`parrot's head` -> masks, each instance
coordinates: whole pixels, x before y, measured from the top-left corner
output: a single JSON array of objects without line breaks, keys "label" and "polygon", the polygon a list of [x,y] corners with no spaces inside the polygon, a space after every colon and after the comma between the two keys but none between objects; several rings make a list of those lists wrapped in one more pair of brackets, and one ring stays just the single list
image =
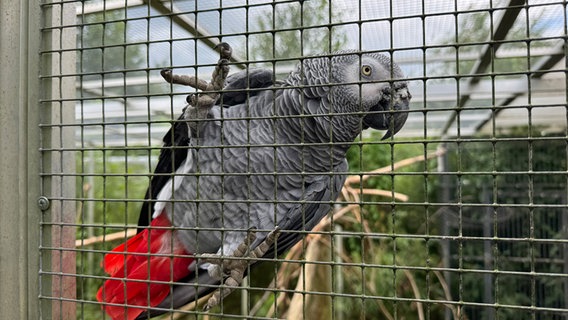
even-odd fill
[{"label": "parrot's head", "polygon": [[408,89],[407,82],[403,80],[404,76],[400,68],[385,55],[376,53],[356,54],[344,52],[332,58],[331,76],[333,83],[339,84],[330,90],[335,107],[344,108],[346,112],[353,110],[357,112],[362,112],[362,118],[363,129],[371,128],[379,130],[387,130],[383,139],[391,137],[401,129],[407,120],[411,95]]}]

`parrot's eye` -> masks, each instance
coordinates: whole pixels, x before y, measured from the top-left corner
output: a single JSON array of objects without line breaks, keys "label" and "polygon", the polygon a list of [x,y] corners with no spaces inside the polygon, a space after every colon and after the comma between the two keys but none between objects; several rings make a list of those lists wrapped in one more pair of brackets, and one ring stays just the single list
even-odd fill
[{"label": "parrot's eye", "polygon": [[365,76],[370,76],[372,74],[372,70],[371,66],[367,65],[363,65],[361,68],[361,73]]}]

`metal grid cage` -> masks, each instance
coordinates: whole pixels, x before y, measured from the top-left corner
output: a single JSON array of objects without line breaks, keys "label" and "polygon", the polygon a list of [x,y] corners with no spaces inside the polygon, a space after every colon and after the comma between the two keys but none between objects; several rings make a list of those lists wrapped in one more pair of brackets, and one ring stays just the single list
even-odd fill
[{"label": "metal grid cage", "polygon": [[253,267],[244,282],[217,307],[206,313],[194,304],[167,312],[165,319],[245,318],[330,319],[562,319],[568,318],[567,163],[566,63],[567,1],[544,0],[536,1],[403,1],[347,0],[273,1],[132,0],[46,1],[41,2],[40,103],[42,216],[39,226],[39,297],[41,318],[68,319],[108,319],[95,297],[99,286],[108,278],[100,266],[104,255],[136,232],[140,209],[160,152],[167,148],[160,140],[181,113],[187,95],[195,91],[165,83],[158,73],[165,67],[209,81],[219,55],[213,48],[222,41],[232,45],[231,71],[266,67],[282,80],[302,58],[315,54],[328,54],[339,49],[353,49],[356,53],[379,52],[391,58],[405,73],[412,98],[405,127],[392,139],[381,140],[378,133],[367,131],[355,139],[348,152],[349,175],[331,213],[311,231],[301,232],[302,240],[284,254]]}]

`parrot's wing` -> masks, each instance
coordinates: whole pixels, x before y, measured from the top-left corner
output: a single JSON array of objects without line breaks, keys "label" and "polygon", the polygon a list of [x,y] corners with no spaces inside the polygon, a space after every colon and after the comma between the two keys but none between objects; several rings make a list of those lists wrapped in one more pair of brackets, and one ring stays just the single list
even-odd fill
[{"label": "parrot's wing", "polygon": [[223,90],[224,91],[220,99],[219,103],[225,107],[229,107],[235,105],[245,103],[247,99],[258,94],[258,93],[262,91],[261,89],[270,87],[274,85],[274,75],[272,71],[265,69],[248,69],[232,74],[227,77],[226,84]]},{"label": "parrot's wing", "polygon": [[[166,134],[163,139],[163,146],[153,175],[145,195],[145,201],[142,206],[138,220],[139,232],[150,224],[154,204],[158,194],[166,184],[167,182],[185,160],[187,156],[187,147],[189,144],[189,137],[187,124],[183,120],[183,113]],[[267,88],[274,84],[273,75],[272,71],[264,69],[252,69],[241,71],[231,75],[227,78],[223,94],[219,101],[224,107],[228,107],[246,102],[247,99],[259,93],[259,89]]]},{"label": "parrot's wing", "polygon": [[[296,231],[311,231],[333,208],[332,204],[337,198],[344,184],[348,167],[347,160],[335,168],[336,174],[331,177],[327,176],[321,176],[315,181],[306,186],[304,199],[305,203],[296,205],[292,207],[286,216],[286,221],[280,226],[281,232],[278,238],[276,245],[271,247],[264,256],[266,258],[275,258],[285,252],[297,243],[304,235],[304,234]],[[295,231],[297,232],[286,232],[288,231]],[[260,242],[265,239],[259,239]],[[330,185],[330,179],[332,180]]]}]

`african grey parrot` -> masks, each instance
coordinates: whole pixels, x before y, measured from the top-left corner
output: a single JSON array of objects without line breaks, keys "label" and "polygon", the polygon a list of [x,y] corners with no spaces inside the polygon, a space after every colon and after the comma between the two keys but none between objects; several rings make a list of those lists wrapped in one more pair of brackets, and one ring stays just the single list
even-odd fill
[{"label": "african grey parrot", "polygon": [[[274,258],[288,249],[301,239],[303,231],[309,231],[329,212],[343,185],[348,169],[345,155],[352,142],[366,128],[386,130],[385,139],[400,131],[406,120],[411,96],[399,67],[383,54],[342,51],[329,56],[318,56],[304,59],[283,81],[273,81],[273,72],[260,69],[244,70],[228,77],[221,96],[207,111],[204,119],[189,119],[186,111],[165,136],[163,149],[151,183],[139,222],[141,232],[105,256],[103,264],[110,277],[96,295],[105,310],[113,319],[140,319],[179,307],[215,290],[231,270],[197,258],[206,255],[213,257],[237,255],[252,228],[257,232],[249,248],[266,247],[259,253],[266,258]],[[275,239],[274,230],[278,227],[279,236]],[[152,280],[151,285],[139,280]],[[148,224],[153,228],[141,229]],[[151,224],[148,212],[152,214]]]}]

